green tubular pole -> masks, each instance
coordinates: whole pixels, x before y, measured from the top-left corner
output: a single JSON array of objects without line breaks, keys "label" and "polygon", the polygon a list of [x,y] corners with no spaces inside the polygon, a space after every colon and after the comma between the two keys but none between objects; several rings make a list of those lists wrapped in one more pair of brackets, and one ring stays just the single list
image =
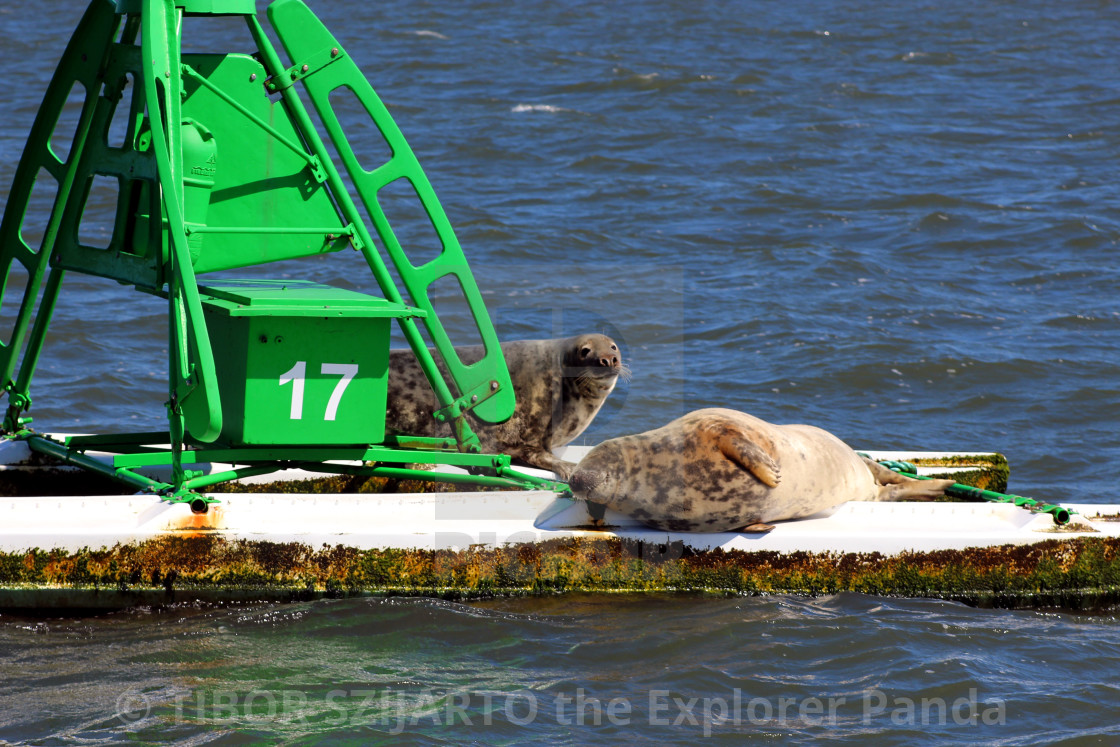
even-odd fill
[{"label": "green tubular pole", "polygon": [[[375,447],[350,450],[276,447],[272,448],[213,449],[184,451],[179,456],[180,464],[225,463],[245,466],[210,474],[184,478],[174,489],[175,495],[222,482],[296,467],[313,472],[389,477],[488,486],[542,489],[554,492],[567,492],[566,483],[522,473],[509,467],[509,456],[472,454],[453,452],[436,453]],[[115,454],[111,466],[78,455],[83,461],[74,464],[90,464],[101,473],[113,476],[119,474],[132,475],[131,469],[174,465],[175,454],[164,450],[135,450],[131,453]],[[112,442],[101,442],[80,437],[69,438],[65,445],[50,442],[41,450],[52,455],[77,455],[75,448],[105,447],[129,443],[128,434],[114,436]],[[443,464],[489,471],[487,475],[445,473],[382,465],[387,464]],[[327,463],[328,458],[381,463],[374,467]],[[139,486],[164,492],[173,487],[140,477]]]},{"label": "green tubular pole", "polygon": [[260,234],[264,235],[273,234],[329,234],[344,235],[351,236],[354,230],[350,227],[337,226],[333,227],[304,227],[296,228],[274,227],[257,227],[195,226],[185,228],[186,235],[197,234]]},{"label": "green tubular pole", "polygon": [[1068,524],[1074,511],[1058,505],[1044,503],[1028,497],[1010,494],[1004,494],[956,483],[947,490],[946,494],[956,498],[1005,503],[1011,503],[1016,506],[1024,508],[1034,512],[1049,513],[1056,524],[1063,525]]},{"label": "green tubular pole", "polygon": [[[262,475],[286,469],[289,465],[282,463],[273,463],[266,465],[252,466],[212,473],[186,480],[182,486],[182,491],[195,490],[228,481],[254,476]],[[217,502],[212,499],[207,502]]]},{"label": "green tubular pole", "polygon": [[3,426],[7,432],[13,432],[18,429],[21,421],[29,423],[29,419],[22,419],[19,415],[30,407],[30,383],[39,360],[49,323],[53,315],[63,277],[64,271],[53,267],[47,279],[43,297],[30,336],[27,349],[21,363],[18,377],[9,394],[9,409]]},{"label": "green tubular pole", "polygon": [[446,452],[428,453],[389,449],[381,447],[371,447],[361,459],[365,461],[408,463],[439,464],[463,467],[477,467],[493,469],[499,469],[508,467],[510,458],[505,455],[493,455],[468,453]]},{"label": "green tubular pole", "polygon": [[405,436],[391,434],[386,436],[384,446],[388,448],[396,448],[415,451],[420,450],[426,452],[437,451],[453,453],[457,451],[457,444],[454,438],[425,437]]},{"label": "green tubular pole", "polygon": [[129,447],[137,451],[166,451],[166,449],[157,449],[150,444],[169,442],[170,436],[168,432],[156,431],[113,434],[83,435],[68,436],[65,440],[66,445],[71,448],[83,449],[97,447],[107,451],[129,451],[125,447]]},{"label": "green tubular pole", "polygon": [[[269,461],[285,462],[290,461],[308,462],[312,461],[345,460],[372,462],[446,464],[451,466],[472,467],[487,469],[508,469],[509,456],[447,452],[430,452],[397,450],[378,447],[262,447],[220,448],[184,450],[179,457],[182,464],[214,463],[242,464]],[[114,462],[118,466],[131,468],[167,465],[169,451],[141,451],[137,450],[130,453],[117,455]]]},{"label": "green tubular pole", "polygon": [[126,468],[111,466],[91,457],[71,450],[63,445],[38,435],[30,434],[26,439],[28,446],[33,451],[51,456],[71,465],[78,466],[90,471],[103,475],[145,491],[156,493],[168,490],[171,486],[166,483],[154,480],[133,472]]},{"label": "green tubular pole", "polygon": [[519,472],[509,467],[505,467],[498,470],[499,477],[506,477],[537,488],[559,493],[569,493],[569,487],[566,482],[555,480],[551,480]]},{"label": "green tubular pole", "polygon": [[508,487],[524,489],[529,487],[557,492],[565,492],[566,486],[558,487],[557,483],[510,470],[502,472],[496,476],[445,473],[394,467],[350,467],[346,465],[329,464],[316,462],[297,465],[309,471],[337,474],[344,474],[435,482],[446,482],[452,484],[474,485],[486,487]]},{"label": "green tubular pole", "polygon": [[[1073,511],[1059,505],[1044,503],[1032,498],[986,490],[954,482],[945,492],[950,497],[966,500],[1008,503],[1035,512],[1050,514],[1056,524],[1061,525],[1069,524]],[[878,460],[883,466],[912,478],[922,480],[928,480],[933,478],[917,474],[917,468],[913,463],[890,460]]]},{"label": "green tubular pole", "polygon": [[[184,229],[182,156],[179,129],[180,114],[179,13],[171,0],[144,0],[141,39],[144,63],[142,74],[152,135],[151,142],[167,215],[171,271],[168,277],[171,326],[169,343],[171,360],[169,413],[173,452],[180,453],[185,430],[185,419],[189,415],[193,424],[191,435],[204,443],[218,438],[222,428],[222,414],[214,361]],[[173,464],[175,485],[181,485],[185,478],[177,460]],[[156,80],[163,80],[162,94]]]},{"label": "green tubular pole", "polygon": [[53,314],[58,298],[65,271],[53,267],[48,277],[40,307],[33,326],[29,345],[24,357],[16,384],[17,390],[21,392],[26,392],[41,354],[47,327]]},{"label": "green tubular pole", "polygon": [[[328,449],[320,451],[304,448],[240,448],[220,449],[186,450],[179,455],[180,464],[198,464],[209,463],[242,464],[265,462],[277,462],[339,459],[360,461],[363,453],[362,449],[352,450]],[[163,466],[168,465],[171,452],[163,451],[120,453],[115,458],[114,463],[118,466],[133,468]]]}]

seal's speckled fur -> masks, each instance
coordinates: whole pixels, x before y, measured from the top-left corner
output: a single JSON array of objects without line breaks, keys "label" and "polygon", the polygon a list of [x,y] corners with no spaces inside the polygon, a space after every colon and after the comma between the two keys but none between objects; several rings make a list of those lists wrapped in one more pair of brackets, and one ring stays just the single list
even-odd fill
[{"label": "seal's speckled fur", "polygon": [[658,429],[606,441],[590,451],[571,476],[570,486],[575,496],[599,503],[661,529],[672,531],[734,531],[772,521],[804,517],[851,500],[871,501],[935,498],[953,483],[949,480],[917,480],[907,478],[862,457],[836,437],[820,428],[804,425],[774,425],[735,410],[716,408],[695,411]]},{"label": "seal's speckled fur", "polygon": [[[517,406],[511,419],[499,425],[486,424],[468,415],[471,428],[479,437],[483,453],[505,453],[529,465],[551,470],[565,480],[575,466],[554,456],[551,450],[569,443],[585,430],[613,389],[624,368],[617,344],[606,335],[588,334],[568,338],[506,342],[501,345],[516,395]],[[435,396],[411,350],[395,350],[390,353],[386,426],[389,433],[449,438],[452,434],[450,426],[436,421],[431,415],[438,407]],[[482,347],[465,347],[455,349],[463,362],[469,364],[482,358]]]}]

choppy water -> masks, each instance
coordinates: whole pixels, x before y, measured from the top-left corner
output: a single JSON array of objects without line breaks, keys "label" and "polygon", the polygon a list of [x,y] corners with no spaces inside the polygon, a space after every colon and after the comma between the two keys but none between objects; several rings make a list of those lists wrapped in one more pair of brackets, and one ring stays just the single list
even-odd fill
[{"label": "choppy water", "polygon": [[[607,331],[622,343],[634,373],[587,434],[588,442],[656,426],[699,406],[730,406],[776,421],[820,424],[858,447],[1002,451],[1011,460],[1013,491],[1051,501],[1118,501],[1110,469],[1120,454],[1120,307],[1117,303],[1117,159],[1120,154],[1120,77],[1115,54],[1116,7],[1104,2],[783,3],[664,0],[640,3],[387,1],[312,3],[371,78],[417,152],[453,222],[504,338]],[[857,743],[1114,744],[1120,742],[1116,649],[1120,636],[1114,617],[975,610],[953,604],[842,595],[817,599],[564,598],[466,605],[426,601],[355,601],[211,611],[130,612],[90,619],[41,622],[0,617],[0,740],[29,744],[314,742],[457,743],[591,742],[806,741],[829,738]],[[164,410],[163,304],[103,280],[70,276],[33,389],[35,425],[52,430],[158,427]],[[0,139],[0,194],[5,194],[45,84],[81,10],[80,3],[0,4],[0,46],[7,60]],[[335,256],[282,267],[282,271],[352,288],[356,266]]]}]

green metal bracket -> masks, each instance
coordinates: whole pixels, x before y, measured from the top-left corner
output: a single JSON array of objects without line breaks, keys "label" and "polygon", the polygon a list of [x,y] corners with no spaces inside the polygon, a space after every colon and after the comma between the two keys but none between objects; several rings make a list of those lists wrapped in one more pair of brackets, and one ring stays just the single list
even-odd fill
[{"label": "green metal bracket", "polygon": [[276,77],[267,79],[264,86],[271,92],[275,93],[315,73],[332,63],[346,58],[346,53],[339,46],[334,46],[328,49],[324,49],[310,55],[305,61],[295,64]]}]

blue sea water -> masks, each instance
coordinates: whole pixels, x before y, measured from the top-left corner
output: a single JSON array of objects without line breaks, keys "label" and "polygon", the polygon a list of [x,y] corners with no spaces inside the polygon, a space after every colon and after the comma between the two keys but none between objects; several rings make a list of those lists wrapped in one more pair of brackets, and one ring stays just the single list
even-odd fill
[{"label": "blue sea water", "polygon": [[[1112,468],[1120,459],[1120,307],[1118,296],[1120,77],[1115,50],[1116,7],[1105,2],[845,3],[650,0],[646,3],[441,1],[310,3],[368,75],[421,160],[456,229],[503,339],[604,331],[618,339],[633,371],[585,436],[587,442],[655,427],[697,407],[727,405],[775,422],[806,422],[826,428],[860,449],[999,450],[1010,459],[1012,491],[1052,502],[1118,502]],[[822,598],[558,597],[465,605],[431,600],[355,600],[232,609],[139,610],[92,618],[29,621],[0,612],[0,744],[386,743],[418,744],[839,742],[857,744],[1120,744],[1116,616],[982,610],[950,603],[843,595]],[[35,425],[47,430],[157,427],[162,423],[166,350],[162,304],[106,280],[68,277],[33,389]],[[0,47],[9,63],[0,97],[0,199],[4,199],[43,91],[82,8],[81,2],[28,4],[0,2]],[[351,256],[334,255],[285,265],[279,271],[345,287],[364,287]],[[245,32],[223,25],[209,44],[244,49]]]}]

